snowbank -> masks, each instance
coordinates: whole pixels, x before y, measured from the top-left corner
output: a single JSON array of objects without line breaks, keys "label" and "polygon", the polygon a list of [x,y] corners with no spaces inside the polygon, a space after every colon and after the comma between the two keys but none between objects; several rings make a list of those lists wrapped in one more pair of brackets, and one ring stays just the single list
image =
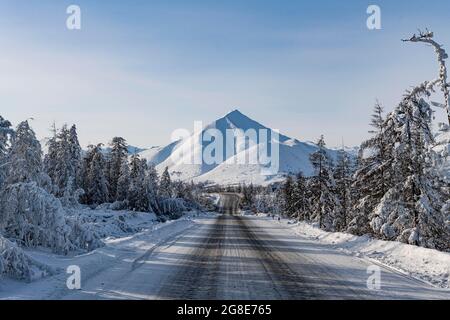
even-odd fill
[{"label": "snowbank", "polygon": [[289,228],[298,235],[307,238],[316,240],[324,244],[331,245],[335,249],[363,258],[380,263],[395,270],[442,288],[450,288],[450,253],[441,252],[436,250],[423,248],[402,243],[374,239],[368,236],[356,236],[344,233],[330,232],[323,231],[314,225],[303,222],[298,223],[290,221],[282,220],[281,223],[287,223]]},{"label": "snowbank", "polygon": [[117,211],[105,206],[101,206],[94,210],[81,206],[81,208],[72,211],[68,214],[75,218],[83,225],[88,226],[101,238],[105,239],[111,237],[116,238],[121,237],[139,232],[146,228],[150,227],[156,223],[158,219],[154,213],[139,212],[124,210]]},{"label": "snowbank", "polygon": [[[61,256],[47,251],[32,249],[26,250],[26,254],[35,261],[51,266],[56,270],[60,271],[51,277],[30,283],[26,283],[9,278],[5,278],[0,281],[0,299],[26,300],[33,299],[45,299],[58,300],[68,293],[66,286],[67,274],[64,272],[69,265],[78,265],[82,271],[83,283],[87,283],[106,270],[115,270],[125,275],[129,273],[130,261],[141,263],[139,258],[144,257],[155,247],[194,226],[196,219],[214,216],[216,214],[191,211],[179,219],[165,222],[147,221],[151,214],[127,211],[121,212],[110,212],[106,210],[94,210],[84,209],[80,214],[84,211],[96,220],[96,230],[110,231],[123,236],[110,236],[104,240],[106,245],[91,252],[74,256]],[[125,216],[126,224],[143,231],[129,234],[118,229],[107,227],[115,218],[107,216],[113,214],[120,216]],[[104,223],[102,216],[106,219]]]},{"label": "snowbank", "polygon": [[[139,242],[135,240],[143,235],[148,240],[150,236],[156,238],[164,238],[166,235],[161,235],[159,230],[175,222],[175,220],[163,222],[153,213],[139,212],[124,210],[120,211],[114,210],[109,206],[104,205],[94,209],[84,206],[75,209],[66,209],[66,221],[77,221],[71,228],[76,231],[76,225],[80,225],[100,239],[108,248],[112,245],[115,249],[120,242],[122,248],[126,242],[137,242],[143,248],[147,250],[149,246],[155,245],[153,241]],[[104,259],[97,249],[89,252],[82,250],[75,250],[65,255],[49,250],[42,246],[36,246],[22,249],[16,244],[0,235],[0,275],[4,275],[3,279],[0,278],[0,284],[8,278],[30,282],[51,275],[60,273],[65,267],[65,262],[72,260],[82,264],[79,260],[85,260],[97,267],[88,266],[84,269],[93,269],[103,267],[98,262],[99,257]],[[184,212],[181,218],[177,220],[177,226],[185,227],[191,224],[192,218],[207,214],[191,210],[191,212]],[[111,250],[100,245],[98,249]],[[91,258],[82,258],[87,256]]]},{"label": "snowbank", "polygon": [[15,244],[0,235],[0,277],[2,273],[12,278],[29,282],[55,273],[55,269],[48,266],[35,260],[24,252],[24,251]]}]

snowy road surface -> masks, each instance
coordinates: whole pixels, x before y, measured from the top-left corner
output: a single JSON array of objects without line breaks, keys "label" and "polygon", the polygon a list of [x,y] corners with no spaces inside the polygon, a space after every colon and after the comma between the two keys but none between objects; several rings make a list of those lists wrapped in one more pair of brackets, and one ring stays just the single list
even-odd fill
[{"label": "snowy road surface", "polygon": [[70,291],[65,286],[65,274],[31,284],[26,291],[13,293],[12,298],[87,299],[450,299],[450,292],[433,288],[419,281],[382,267],[381,278],[381,291],[367,289],[368,267],[371,263],[365,260],[336,251],[332,247],[299,237],[281,224],[259,217],[220,215],[200,218],[188,224],[170,227],[170,235],[162,237],[156,243],[152,232],[110,244],[105,248],[85,257],[86,261],[79,261],[82,269],[82,290]]}]

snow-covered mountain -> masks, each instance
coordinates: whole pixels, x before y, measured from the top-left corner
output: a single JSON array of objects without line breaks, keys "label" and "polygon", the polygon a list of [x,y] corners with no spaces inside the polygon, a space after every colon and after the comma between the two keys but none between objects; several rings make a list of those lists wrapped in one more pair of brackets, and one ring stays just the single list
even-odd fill
[{"label": "snow-covered mountain", "polygon": [[[309,155],[317,150],[317,146],[310,142],[303,142],[280,134],[276,141],[273,137],[273,130],[251,119],[237,110],[234,111],[208,125],[201,131],[192,134],[188,137],[174,142],[164,147],[157,147],[143,151],[139,155],[156,165],[157,171],[162,172],[166,166],[174,179],[191,180],[195,182],[209,182],[228,185],[242,183],[267,184],[283,180],[286,174],[302,172],[306,175],[311,175],[313,170],[309,160]],[[201,156],[201,161],[197,162],[192,161],[205,149],[210,148],[215,139],[205,139],[205,136],[209,136],[210,129],[224,137],[223,147],[231,140],[226,138],[228,132],[236,132],[240,130],[247,132],[252,129],[256,132],[268,132],[267,137],[258,135],[252,142],[237,146],[232,154],[226,152],[225,146],[221,150],[223,161],[211,164],[206,161]],[[260,148],[265,145],[270,147],[275,155],[277,146],[279,149],[279,161],[278,170],[268,175],[264,171],[269,165],[245,161],[249,159],[258,159]],[[337,150],[328,150],[331,157],[335,159]],[[232,144],[236,144],[233,137]],[[269,156],[273,155],[269,152]]]}]

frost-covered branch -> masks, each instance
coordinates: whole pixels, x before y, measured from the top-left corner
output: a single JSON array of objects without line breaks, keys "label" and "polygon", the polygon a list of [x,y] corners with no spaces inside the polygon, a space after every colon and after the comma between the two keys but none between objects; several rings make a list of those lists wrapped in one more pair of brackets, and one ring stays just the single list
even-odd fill
[{"label": "frost-covered branch", "polygon": [[[448,122],[450,126],[450,99],[449,84],[447,81],[447,72],[446,59],[448,59],[448,55],[444,49],[442,45],[438,44],[433,38],[434,36],[433,32],[426,30],[426,32],[419,31],[419,35],[414,34],[410,39],[406,39],[402,41],[409,42],[420,42],[425,43],[430,45],[434,48],[437,55],[438,61],[440,68],[439,78],[438,83],[440,83],[442,92],[444,93],[445,101],[445,105],[447,113]],[[436,80],[431,83],[436,83]]]}]

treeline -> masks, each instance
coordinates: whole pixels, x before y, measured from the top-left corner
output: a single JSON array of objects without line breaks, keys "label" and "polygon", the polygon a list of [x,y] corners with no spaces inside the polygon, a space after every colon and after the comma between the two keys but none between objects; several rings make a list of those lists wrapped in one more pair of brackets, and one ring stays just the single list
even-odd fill
[{"label": "treeline", "polygon": [[201,186],[171,181],[167,168],[159,179],[156,170],[137,155],[129,157],[125,140],[121,138],[114,138],[110,145],[110,150],[103,150],[102,145],[90,146],[85,153],[80,147],[75,126],[70,127],[64,126],[53,134],[47,143],[48,151],[44,157],[41,145],[27,120],[23,121],[14,129],[9,121],[0,116],[0,274],[4,273],[16,278],[31,280],[36,270],[36,263],[20,247],[46,247],[59,254],[67,254],[74,251],[89,251],[104,245],[102,241],[91,225],[85,223],[81,216],[73,213],[80,203],[93,207],[104,206],[111,209],[126,209],[140,211],[154,212],[162,219],[179,216],[183,211],[198,208],[205,202],[201,196]]},{"label": "treeline", "polygon": [[171,214],[194,208],[199,208],[199,204],[203,202],[200,185],[178,181],[172,181],[167,168],[160,177],[153,165],[149,164],[137,154],[129,155],[127,141],[121,137],[114,137],[106,149],[102,144],[88,146],[88,150],[83,154],[77,138],[75,125],[70,128],[63,126],[60,130],[56,130],[53,136],[48,142],[48,152],[44,157],[45,171],[52,180],[54,188],[52,192],[66,204],[73,204],[78,202],[95,207],[110,202],[113,209],[127,209],[137,211],[153,212],[157,214]]},{"label": "treeline", "polygon": [[407,93],[395,110],[384,116],[382,106],[377,102],[371,119],[372,137],[362,144],[357,158],[352,157],[343,150],[339,151],[335,164],[327,153],[323,136],[317,141],[318,150],[309,157],[314,170],[314,175],[306,178],[301,174],[288,177],[284,184],[279,187],[271,186],[254,196],[253,207],[262,212],[283,214],[291,218],[317,223],[323,230],[347,232],[358,235],[369,234],[379,239],[399,241],[415,245],[442,250],[450,250],[450,184],[444,175],[440,174],[439,169],[447,159],[442,155],[434,151],[435,143],[431,128],[433,111],[424,98],[429,96],[431,90],[424,84]]}]

